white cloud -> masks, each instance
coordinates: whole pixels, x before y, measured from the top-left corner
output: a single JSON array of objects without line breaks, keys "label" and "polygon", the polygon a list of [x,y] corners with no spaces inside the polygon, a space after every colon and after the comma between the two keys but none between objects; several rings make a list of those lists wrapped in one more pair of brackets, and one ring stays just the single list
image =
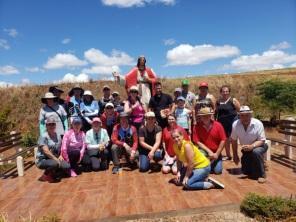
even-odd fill
[{"label": "white cloud", "polygon": [[176,40],[172,38],[168,39],[165,39],[164,41],[164,45],[168,46],[173,45],[176,43]]},{"label": "white cloud", "polygon": [[14,84],[2,81],[0,81],[0,88],[5,88],[14,86]]},{"label": "white cloud", "polygon": [[174,0],[101,0],[102,4],[108,6],[115,6],[120,8],[137,7],[143,7],[149,4],[155,4],[160,3],[166,5],[174,5],[176,1]]},{"label": "white cloud", "polygon": [[198,45],[194,46],[187,44],[182,44],[168,51],[166,56],[167,58],[167,65],[195,65],[200,64],[206,61],[221,58],[225,58],[235,56],[240,54],[240,50],[235,46],[226,45],[222,46],[205,45]]},{"label": "white cloud", "polygon": [[117,66],[92,66],[91,68],[87,68],[82,70],[83,73],[96,74],[100,74],[102,75],[109,74],[111,75],[113,71],[120,73],[120,68]]},{"label": "white cloud", "polygon": [[71,39],[70,38],[66,38],[62,40],[62,44],[67,44],[71,42]]},{"label": "white cloud", "polygon": [[268,69],[274,69],[288,67],[293,66],[294,63],[296,63],[296,54],[289,54],[284,52],[280,50],[270,50],[263,52],[260,56],[260,54],[247,55],[243,55],[231,61],[230,64],[224,65],[223,69],[231,69],[243,71],[261,70]]},{"label": "white cloud", "polygon": [[112,50],[111,55],[112,56],[109,56],[105,54],[100,50],[93,48],[91,48],[84,53],[85,58],[90,62],[97,65],[103,66],[107,66],[132,65],[135,63],[133,58],[124,52],[123,52],[116,50]]},{"label": "white cloud", "polygon": [[89,82],[90,79],[88,75],[84,73],[82,73],[78,75],[72,74],[73,73],[69,73],[65,74],[65,75],[62,80],[55,81],[55,83],[74,83],[85,82]]},{"label": "white cloud", "polygon": [[75,55],[67,53],[58,53],[53,57],[48,59],[47,63],[44,66],[44,68],[49,69],[69,68],[77,67],[79,66],[83,66],[87,64],[87,62],[82,60],[78,59]]},{"label": "white cloud", "polygon": [[28,67],[24,69],[28,72],[36,73],[34,72],[44,72],[44,70],[38,67]]},{"label": "white cloud", "polygon": [[17,30],[13,28],[9,29],[4,29],[4,33],[5,32],[10,36],[14,38],[16,38],[18,34]]},{"label": "white cloud", "polygon": [[125,65],[130,66],[135,64],[135,62],[133,58],[126,53],[121,51],[116,50],[112,50],[111,55],[109,56],[105,54],[100,50],[92,48],[84,52],[85,59],[89,61],[90,63],[94,64],[92,67],[83,69],[82,72],[86,73],[95,74],[99,74],[103,75],[106,74],[110,74],[114,71],[120,72],[120,70],[119,66],[123,66]]},{"label": "white cloud", "polygon": [[8,40],[2,39],[0,39],[0,48],[6,49],[6,50],[10,49],[10,47],[7,41]]},{"label": "white cloud", "polygon": [[274,45],[273,44],[270,48],[270,50],[278,50],[290,48],[291,46],[288,42],[284,41],[278,44]]},{"label": "white cloud", "polygon": [[21,85],[29,85],[31,83],[29,79],[27,78],[23,78],[21,81]]},{"label": "white cloud", "polygon": [[0,66],[0,75],[7,75],[18,74],[19,72],[20,71],[16,68],[12,66],[8,65],[4,66]]}]

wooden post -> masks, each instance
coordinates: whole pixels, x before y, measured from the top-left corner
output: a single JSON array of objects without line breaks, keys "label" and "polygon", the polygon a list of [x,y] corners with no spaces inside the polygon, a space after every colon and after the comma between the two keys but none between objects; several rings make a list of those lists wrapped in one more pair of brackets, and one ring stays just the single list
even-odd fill
[{"label": "wooden post", "polygon": [[19,156],[16,158],[17,162],[17,168],[18,176],[24,176],[24,166],[23,157],[21,156]]},{"label": "wooden post", "polygon": [[[285,145],[285,156],[290,159],[292,159],[292,147],[287,145]],[[283,140],[290,142],[292,142],[292,135],[285,135],[285,139]],[[291,120],[294,121],[296,120],[292,117],[288,117],[290,118],[287,118],[287,120]],[[291,129],[286,129],[289,131],[293,132],[293,130]]]},{"label": "wooden post", "polygon": [[268,148],[265,154],[264,155],[266,160],[269,161],[271,160],[271,141],[270,140],[266,140],[266,142],[268,146]]}]

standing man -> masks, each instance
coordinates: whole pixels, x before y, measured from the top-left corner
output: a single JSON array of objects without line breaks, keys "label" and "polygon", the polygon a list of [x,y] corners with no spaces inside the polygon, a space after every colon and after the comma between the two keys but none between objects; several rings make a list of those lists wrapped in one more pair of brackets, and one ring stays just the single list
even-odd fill
[{"label": "standing man", "polygon": [[153,111],[155,113],[156,119],[159,125],[162,129],[168,126],[167,119],[167,117],[171,112],[173,104],[173,100],[171,96],[162,92],[162,86],[160,82],[156,82],[155,84],[155,88],[156,94],[150,99],[148,109],[149,107],[149,111]]},{"label": "standing man", "polygon": [[238,145],[237,140],[239,139],[241,145],[242,155],[241,160],[242,170],[243,174],[247,175],[252,178],[258,179],[259,183],[266,183],[266,175],[264,165],[264,159],[263,154],[267,151],[268,147],[266,143],[265,144],[266,139],[263,125],[261,121],[252,117],[253,111],[247,106],[241,106],[239,113],[240,118],[233,123],[231,136],[234,155],[234,161],[237,165],[239,162],[239,157],[237,151]]},{"label": "standing man", "polygon": [[102,98],[98,101],[99,109],[99,115],[102,115],[104,111],[106,104],[111,102],[111,103],[113,102],[113,98],[111,94],[111,89],[108,85],[104,85],[103,88],[103,94]]},{"label": "standing man", "polygon": [[193,142],[198,145],[198,147],[205,151],[206,156],[210,159],[211,163],[211,172],[215,174],[221,174],[223,169],[222,164],[222,157],[221,153],[224,147],[225,141],[226,141],[226,137],[223,126],[217,121],[212,118],[214,113],[211,108],[205,107],[200,109],[197,115],[199,116],[200,120],[197,125],[193,127]]},{"label": "standing man", "polygon": [[193,111],[195,106],[196,100],[195,94],[190,91],[189,90],[189,81],[187,79],[183,79],[185,80],[182,80],[182,95],[185,99],[186,100],[185,103],[185,107],[191,110],[192,111]]}]

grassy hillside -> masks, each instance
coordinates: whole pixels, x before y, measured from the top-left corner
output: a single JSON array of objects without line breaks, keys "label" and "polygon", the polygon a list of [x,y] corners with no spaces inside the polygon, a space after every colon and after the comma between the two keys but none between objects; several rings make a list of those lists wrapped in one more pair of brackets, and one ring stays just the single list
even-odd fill
[{"label": "grassy hillside", "polygon": [[[273,78],[283,80],[296,79],[296,68],[292,68],[288,69],[284,69],[234,74],[214,75],[188,78],[190,82],[191,90],[196,93],[198,90],[198,83],[202,81],[208,81],[210,93],[214,94],[217,98],[219,95],[219,88],[225,84],[230,85],[232,89],[232,95],[238,99],[239,99],[242,104],[251,105],[257,115],[264,116],[265,114],[264,108],[256,101],[255,94],[257,84],[265,80]],[[1,113],[3,119],[3,113],[8,112],[8,116],[7,121],[13,122],[9,129],[21,130],[23,132],[32,132],[37,135],[38,129],[38,119],[40,107],[42,106],[40,99],[48,89],[49,85],[36,85],[32,86],[28,86],[4,88],[0,89],[1,96],[0,117],[1,122]],[[113,89],[120,92],[121,98],[125,98],[126,96],[125,89],[110,81],[91,81],[93,82],[79,84],[83,88],[92,91],[93,95],[98,99],[102,96],[102,86],[108,84]],[[180,86],[181,79],[167,79],[165,78],[160,80],[163,84],[163,91],[171,94],[175,88]],[[64,89],[66,93],[76,84],[61,84],[60,87]]]}]

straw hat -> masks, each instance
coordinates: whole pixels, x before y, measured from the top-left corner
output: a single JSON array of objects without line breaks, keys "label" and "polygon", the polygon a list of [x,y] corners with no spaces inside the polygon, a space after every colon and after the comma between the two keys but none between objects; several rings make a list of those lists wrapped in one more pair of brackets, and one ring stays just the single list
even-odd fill
[{"label": "straw hat", "polygon": [[47,99],[54,99],[54,101],[57,101],[57,97],[53,95],[54,94],[50,92],[46,92],[44,97],[41,98],[41,102],[45,104],[47,104]]},{"label": "straw hat", "polygon": [[200,116],[210,115],[214,114],[213,110],[209,107],[204,107],[199,110],[197,115]]},{"label": "straw hat", "polygon": [[253,111],[248,107],[250,106],[241,106],[240,109],[239,114],[249,113],[253,113]]}]

